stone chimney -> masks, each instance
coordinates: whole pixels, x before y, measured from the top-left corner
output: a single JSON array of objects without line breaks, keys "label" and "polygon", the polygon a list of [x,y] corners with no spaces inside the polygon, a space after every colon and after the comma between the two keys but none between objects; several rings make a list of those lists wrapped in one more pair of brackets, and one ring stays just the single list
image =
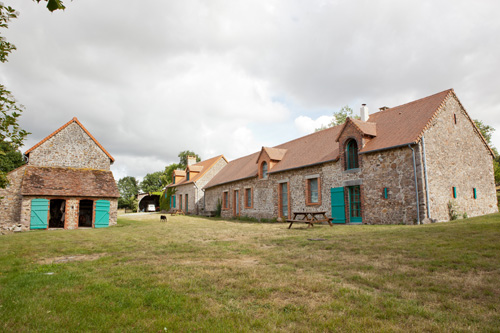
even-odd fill
[{"label": "stone chimney", "polygon": [[368,121],[369,116],[369,112],[367,107],[366,104],[362,104],[360,111],[360,116],[362,121]]},{"label": "stone chimney", "polygon": [[187,166],[190,166],[196,164],[197,161],[196,156],[187,156]]}]

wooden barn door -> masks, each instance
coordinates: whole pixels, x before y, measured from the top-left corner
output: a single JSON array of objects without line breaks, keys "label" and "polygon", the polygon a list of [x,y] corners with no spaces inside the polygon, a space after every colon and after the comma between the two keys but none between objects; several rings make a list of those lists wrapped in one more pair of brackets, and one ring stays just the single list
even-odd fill
[{"label": "wooden barn door", "polygon": [[106,200],[97,200],[95,206],[95,221],[94,226],[95,228],[99,228],[108,227],[109,225],[109,218],[110,202]]},{"label": "wooden barn door", "polygon": [[31,212],[30,225],[30,229],[47,229],[48,225],[49,200],[45,199],[33,199],[31,202]]},{"label": "wooden barn door", "polygon": [[346,223],[345,208],[345,206],[344,187],[339,187],[335,188],[331,188],[331,202],[332,214],[332,218],[334,218],[333,223]]}]

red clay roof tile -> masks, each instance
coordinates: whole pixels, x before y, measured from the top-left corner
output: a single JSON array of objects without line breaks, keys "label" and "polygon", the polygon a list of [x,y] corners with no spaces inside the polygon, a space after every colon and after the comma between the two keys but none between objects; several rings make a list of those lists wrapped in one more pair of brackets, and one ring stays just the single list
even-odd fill
[{"label": "red clay roof tile", "polygon": [[32,196],[54,196],[77,197],[99,197],[116,198],[120,196],[115,180],[111,171],[88,169],[61,168],[57,167],[44,167],[26,166],[23,176],[21,194]]}]

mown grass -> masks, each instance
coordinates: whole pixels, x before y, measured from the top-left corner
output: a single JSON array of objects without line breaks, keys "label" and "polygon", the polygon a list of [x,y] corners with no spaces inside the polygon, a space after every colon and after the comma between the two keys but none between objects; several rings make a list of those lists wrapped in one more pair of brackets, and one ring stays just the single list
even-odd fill
[{"label": "mown grass", "polygon": [[295,331],[499,331],[500,324],[500,214],[446,223],[421,226],[324,226],[287,228],[286,224],[215,220],[185,216],[169,216],[166,224],[156,214],[135,216],[133,221],[121,216],[118,226],[105,229],[41,231],[0,236],[0,331],[171,331]]}]

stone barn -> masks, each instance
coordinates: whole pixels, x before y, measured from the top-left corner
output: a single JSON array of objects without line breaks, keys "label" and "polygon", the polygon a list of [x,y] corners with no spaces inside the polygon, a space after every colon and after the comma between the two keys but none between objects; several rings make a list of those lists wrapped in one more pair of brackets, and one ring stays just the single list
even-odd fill
[{"label": "stone barn", "polygon": [[117,201],[119,194],[110,166],[114,162],[113,158],[75,117],[24,153],[28,163],[8,173],[10,183],[8,187],[0,190],[0,196],[4,197],[0,202],[0,223],[3,227],[15,225],[21,225],[22,230],[37,229],[62,228],[66,229],[89,228],[100,228],[116,224],[117,218]]},{"label": "stone barn", "polygon": [[351,224],[415,224],[449,220],[457,217],[474,216],[498,212],[493,170],[493,153],[454,92],[450,89],[406,104],[390,108],[384,107],[378,112],[369,115],[366,105],[361,106],[361,120],[349,118],[344,124],[329,128],[274,147],[263,147],[259,152],[231,161],[204,187],[206,210],[215,210],[219,202],[222,203],[222,217],[241,216],[288,219],[294,212],[313,211],[323,211],[334,218],[334,223]]}]

